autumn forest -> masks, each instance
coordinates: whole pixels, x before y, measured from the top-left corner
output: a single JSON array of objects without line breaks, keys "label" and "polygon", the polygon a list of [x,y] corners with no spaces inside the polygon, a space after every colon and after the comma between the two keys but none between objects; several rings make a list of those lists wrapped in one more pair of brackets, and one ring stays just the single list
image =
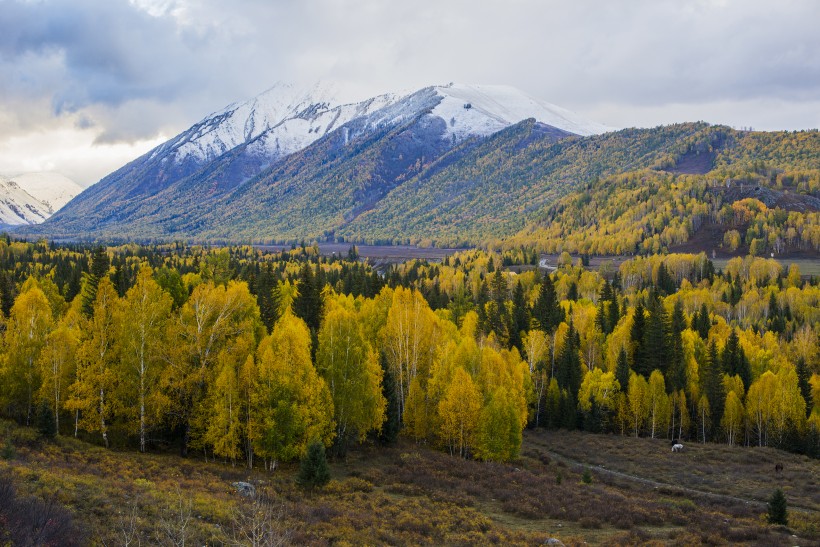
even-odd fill
[{"label": "autumn forest", "polygon": [[379,273],[357,259],[355,246],[346,256],[322,257],[316,247],[300,246],[270,254],[248,247],[213,249],[183,246],[66,247],[6,240],[0,242],[3,270],[2,414],[54,434],[80,436],[98,444],[148,451],[176,447],[235,465],[270,468],[301,457],[311,441],[318,440],[336,455],[365,440],[389,442],[399,434],[463,458],[508,461],[520,454],[523,428],[561,428],[706,442],[777,447],[818,457],[820,446],[820,372],[817,368],[818,283],[775,261],[751,257],[733,259],[719,272],[704,254],[635,257],[614,270],[593,271],[569,258],[551,274],[526,265],[538,257],[526,253],[459,252],[438,263],[411,261]]}]

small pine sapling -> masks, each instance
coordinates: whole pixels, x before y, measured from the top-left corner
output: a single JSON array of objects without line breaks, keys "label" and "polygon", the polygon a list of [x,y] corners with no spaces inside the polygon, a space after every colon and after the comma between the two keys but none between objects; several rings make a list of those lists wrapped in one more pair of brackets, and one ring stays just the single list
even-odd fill
[{"label": "small pine sapling", "polygon": [[326,457],[324,445],[318,440],[314,440],[308,447],[307,451],[300,464],[300,469],[297,478],[297,482],[300,486],[310,489],[323,486],[330,480],[330,471]]},{"label": "small pine sapling", "polygon": [[782,490],[778,488],[773,493],[768,502],[768,513],[767,517],[770,524],[788,525],[787,504],[787,500]]}]

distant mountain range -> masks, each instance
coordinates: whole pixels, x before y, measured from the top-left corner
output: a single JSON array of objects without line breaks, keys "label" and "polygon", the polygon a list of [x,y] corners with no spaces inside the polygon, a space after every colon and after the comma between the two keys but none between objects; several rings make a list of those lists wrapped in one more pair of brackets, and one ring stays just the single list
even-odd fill
[{"label": "distant mountain range", "polygon": [[[630,252],[662,249],[687,242],[703,226],[713,226],[705,245],[716,246],[727,230],[741,231],[742,241],[735,249],[752,248],[751,239],[765,240],[764,226],[750,228],[749,220],[731,223],[725,206],[756,195],[763,204],[804,215],[788,221],[796,227],[816,224],[820,154],[818,132],[746,132],[704,123],[685,123],[648,129],[617,130],[584,119],[564,109],[529,97],[512,87],[449,84],[408,93],[387,94],[352,103],[340,101],[331,86],[319,85],[307,90],[280,84],[255,98],[219,111],[91,186],[42,224],[16,229],[19,234],[54,238],[159,241],[182,239],[205,242],[279,243],[311,240],[451,246],[485,245],[504,240],[545,250],[560,250],[566,241],[584,252]],[[684,192],[687,206],[646,218],[647,208],[671,206],[662,200]],[[812,236],[791,237],[783,224],[784,244],[770,243],[779,249],[812,247]],[[549,224],[561,220],[566,229],[557,231]],[[592,233],[597,243],[590,247],[578,238],[590,239]],[[635,190],[636,181],[646,181],[647,188]],[[607,225],[599,221],[597,212],[606,213]]]},{"label": "distant mountain range", "polygon": [[58,173],[46,172],[9,176],[0,176],[0,226],[12,226],[36,224],[44,221],[82,191],[82,187],[70,179]]},{"label": "distant mountain range", "polygon": [[[205,119],[87,189],[50,221],[29,233],[72,238],[208,238],[276,240],[316,236],[338,229],[401,184],[432,165],[446,153],[468,141],[472,147],[482,139],[529,118],[539,120],[539,132],[553,140],[572,135],[588,135],[612,130],[554,105],[539,101],[507,86],[456,85],[429,87],[407,94],[386,94],[353,103],[340,103],[332,86],[319,85],[307,90],[281,83],[248,102],[231,105]],[[228,220],[237,222],[235,230],[224,222]]]}]

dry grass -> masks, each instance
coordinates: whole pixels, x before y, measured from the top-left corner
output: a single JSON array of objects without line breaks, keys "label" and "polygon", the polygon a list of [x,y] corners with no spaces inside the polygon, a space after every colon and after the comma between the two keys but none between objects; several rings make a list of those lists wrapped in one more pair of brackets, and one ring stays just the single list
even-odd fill
[{"label": "dry grass", "polygon": [[[526,446],[531,450],[559,455],[594,466],[603,466],[608,469],[638,476],[667,485],[734,497],[754,502],[765,503],[775,488],[781,488],[787,495],[790,506],[820,514],[820,461],[803,456],[765,447],[730,447],[725,445],[688,442],[681,453],[672,453],[669,442],[665,440],[640,438],[636,439],[609,435],[592,435],[579,432],[540,432],[528,432]],[[776,463],[783,463],[783,472],[775,473]]]},{"label": "dry grass", "polygon": [[[233,491],[232,481],[254,481],[274,508],[278,529],[292,544],[430,544],[465,545],[482,544],[533,545],[555,536],[568,544],[681,544],[704,543],[790,544],[792,532],[764,525],[761,507],[740,503],[727,503],[671,487],[659,487],[622,476],[612,476],[594,466],[599,465],[672,485],[703,476],[703,490],[737,483],[729,492],[739,497],[751,492],[766,496],[772,484],[748,470],[762,471],[771,461],[748,462],[749,455],[781,458],[786,468],[783,480],[791,503],[818,503],[809,484],[799,484],[817,470],[817,464],[781,452],[687,446],[682,458],[671,459],[664,442],[560,432],[527,432],[522,457],[508,465],[459,460],[408,441],[387,448],[370,446],[351,451],[346,460],[332,462],[333,481],[323,490],[307,494],[295,486],[296,465],[281,466],[273,474],[167,454],[117,453],[66,438],[48,442],[38,441],[31,431],[0,422],[0,437],[12,437],[16,454],[13,460],[0,460],[0,473],[10,473],[21,493],[55,498],[75,512],[77,520],[98,543],[121,544],[123,531],[130,526],[143,542],[153,543],[168,528],[184,520],[188,544],[223,545],[232,535],[238,508],[248,504]],[[801,545],[817,540],[815,511],[798,523]],[[582,472],[590,467],[593,483],[583,484]]]}]

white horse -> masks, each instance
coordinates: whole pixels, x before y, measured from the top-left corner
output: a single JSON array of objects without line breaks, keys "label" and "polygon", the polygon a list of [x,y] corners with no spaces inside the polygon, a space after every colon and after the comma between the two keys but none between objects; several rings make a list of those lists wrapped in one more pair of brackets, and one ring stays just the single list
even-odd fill
[{"label": "white horse", "polygon": [[678,452],[684,449],[683,445],[679,443],[672,445],[672,452]]}]

